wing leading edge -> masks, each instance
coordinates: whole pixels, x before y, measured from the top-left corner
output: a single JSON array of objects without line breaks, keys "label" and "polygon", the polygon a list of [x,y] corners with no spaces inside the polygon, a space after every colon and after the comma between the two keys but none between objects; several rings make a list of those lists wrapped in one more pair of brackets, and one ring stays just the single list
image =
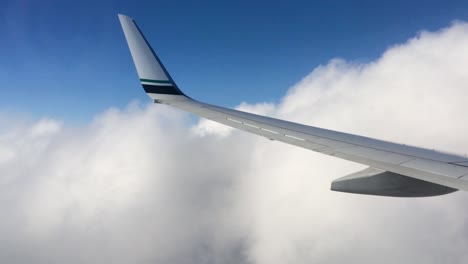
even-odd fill
[{"label": "wing leading edge", "polygon": [[197,101],[185,95],[177,86],[147,41],[134,21],[130,17],[118,15],[142,85],[146,93],[157,103],[163,103],[214,121],[245,131],[328,155],[363,164],[371,167],[363,171],[335,180],[332,184],[332,190],[354,193],[390,196],[409,197],[418,197],[439,195],[453,192],[459,189],[468,191],[468,161],[466,157],[429,150],[326,129],[304,125],[226,108]]}]

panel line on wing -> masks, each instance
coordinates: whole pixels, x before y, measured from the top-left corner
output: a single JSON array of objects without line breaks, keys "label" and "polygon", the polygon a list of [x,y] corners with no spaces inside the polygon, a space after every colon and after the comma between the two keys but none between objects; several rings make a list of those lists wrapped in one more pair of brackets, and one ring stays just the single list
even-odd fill
[{"label": "panel line on wing", "polygon": [[279,132],[278,132],[264,128],[260,128],[261,130],[275,134],[279,134]]},{"label": "panel line on wing", "polygon": [[305,139],[297,137],[291,135],[285,134],[285,138],[286,137],[298,140],[303,141],[305,141]]},{"label": "panel line on wing", "polygon": [[243,122],[241,121],[229,118],[226,118],[227,120],[238,123],[243,124]]},{"label": "panel line on wing", "polygon": [[246,123],[242,123],[246,126],[247,126],[258,129],[262,129],[260,127],[250,124]]}]

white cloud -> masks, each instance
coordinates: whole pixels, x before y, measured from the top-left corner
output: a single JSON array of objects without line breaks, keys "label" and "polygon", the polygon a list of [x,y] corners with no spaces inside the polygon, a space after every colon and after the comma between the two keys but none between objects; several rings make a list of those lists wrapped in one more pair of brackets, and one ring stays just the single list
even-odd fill
[{"label": "white cloud", "polygon": [[[60,121],[45,118],[33,123],[8,119],[0,127],[0,205],[2,209],[0,220],[0,261],[6,263],[258,263],[466,263],[468,259],[468,214],[465,209],[468,196],[466,192],[431,198],[403,199],[343,194],[329,191],[330,180],[358,170],[362,166],[219,126],[202,120],[189,130],[187,116],[178,111],[159,105],[141,106],[133,102],[126,110],[111,109],[97,116],[89,125],[77,128]],[[467,101],[468,24],[459,22],[437,32],[423,32],[406,43],[389,48],[378,60],[365,64],[356,64],[337,59],[319,67],[289,90],[280,103],[241,104],[237,109],[264,114],[308,124],[406,143],[459,152],[468,150],[465,105]]]}]

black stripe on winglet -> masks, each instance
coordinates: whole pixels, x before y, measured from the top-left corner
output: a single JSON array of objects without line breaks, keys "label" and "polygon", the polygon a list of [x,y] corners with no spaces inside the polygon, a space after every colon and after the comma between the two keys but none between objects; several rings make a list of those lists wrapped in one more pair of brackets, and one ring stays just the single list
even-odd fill
[{"label": "black stripe on winglet", "polygon": [[169,86],[152,85],[146,84],[142,84],[143,87],[146,93],[163,94],[180,95],[184,95],[179,89],[171,85]]}]

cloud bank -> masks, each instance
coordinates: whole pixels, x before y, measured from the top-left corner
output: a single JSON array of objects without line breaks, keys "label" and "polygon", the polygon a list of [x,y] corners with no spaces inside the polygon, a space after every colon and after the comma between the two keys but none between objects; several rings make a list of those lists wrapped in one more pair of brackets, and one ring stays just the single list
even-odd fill
[{"label": "cloud bank", "polygon": [[[330,180],[364,168],[359,165],[234,130],[203,120],[190,128],[189,115],[164,106],[132,103],[125,109],[111,109],[96,116],[92,123],[79,127],[70,126],[65,122],[46,118],[32,122],[16,120],[6,114],[0,116],[0,235],[0,263],[13,263],[309,263],[466,263],[468,259],[468,192],[459,192],[441,197],[404,199],[343,194],[329,191]],[[318,67],[289,90],[279,103],[240,104],[238,108],[307,124],[394,141],[461,153],[468,150],[466,111],[468,96],[468,23],[458,22],[436,32],[422,32],[405,43],[391,47],[377,60],[363,64],[336,59]]]}]

